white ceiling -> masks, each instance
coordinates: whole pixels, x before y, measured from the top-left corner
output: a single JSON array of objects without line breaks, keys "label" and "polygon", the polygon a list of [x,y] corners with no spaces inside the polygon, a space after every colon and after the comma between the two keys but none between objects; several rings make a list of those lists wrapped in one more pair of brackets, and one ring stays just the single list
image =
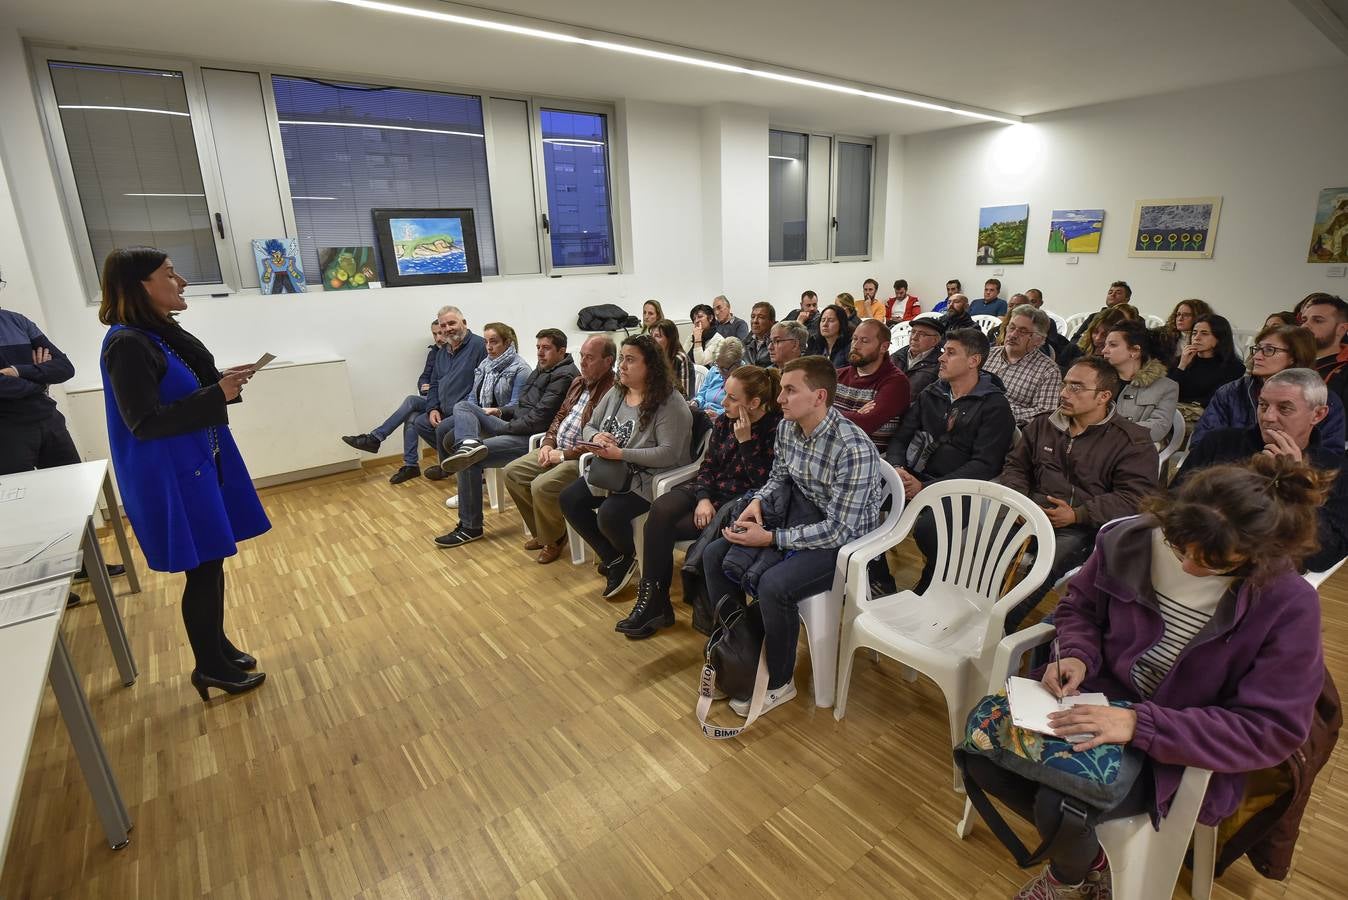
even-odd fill
[{"label": "white ceiling", "polygon": [[[802,72],[1027,116],[1055,110],[1345,62],[1345,55],[1287,0],[1088,0],[1075,4],[1025,0],[968,0],[941,3],[912,0],[837,0],[783,3],[778,0],[571,0],[564,4],[539,0],[494,0],[498,11],[780,66]],[[29,38],[85,46],[124,47],[187,58],[294,67],[325,72],[594,99],[644,99],[695,105],[729,101],[767,107],[775,122],[857,133],[910,133],[967,124],[971,119],[666,62],[337,5],[323,0],[231,0],[227,3],[174,0],[0,0],[4,20]],[[481,6],[473,14],[493,15]]]}]

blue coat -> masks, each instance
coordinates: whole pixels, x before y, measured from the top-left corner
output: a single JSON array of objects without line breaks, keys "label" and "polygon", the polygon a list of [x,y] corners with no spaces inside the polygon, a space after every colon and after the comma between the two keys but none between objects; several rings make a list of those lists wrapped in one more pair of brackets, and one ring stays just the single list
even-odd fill
[{"label": "blue coat", "polygon": [[[1247,374],[1218,388],[1194,427],[1190,440],[1190,448],[1197,447],[1211,432],[1226,428],[1248,429],[1257,426],[1256,398],[1258,389],[1253,375]],[[1345,411],[1339,398],[1332,390],[1328,396],[1328,411],[1326,417],[1314,429],[1314,433],[1328,451],[1341,453],[1345,443]]]},{"label": "blue coat", "polygon": [[[130,433],[117,404],[105,362],[101,362],[107,424],[113,464],[125,509],[151,570],[170,572],[184,571],[237,553],[237,542],[266,532],[271,527],[227,425],[218,425],[172,436],[143,440]],[[154,334],[140,332],[151,338],[164,355],[168,368],[159,385],[159,402],[167,406],[202,388],[192,371]],[[107,338],[124,327],[117,324],[109,330]]]}]

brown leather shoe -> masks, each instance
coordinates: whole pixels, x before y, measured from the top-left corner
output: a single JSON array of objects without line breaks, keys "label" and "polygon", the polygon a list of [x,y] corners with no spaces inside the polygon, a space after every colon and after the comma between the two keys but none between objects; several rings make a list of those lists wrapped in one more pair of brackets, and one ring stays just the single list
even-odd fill
[{"label": "brown leather shoe", "polygon": [[535,538],[530,538],[528,542],[524,545],[523,550],[531,552],[541,550],[544,546],[544,544],[540,542]]},{"label": "brown leather shoe", "polygon": [[560,557],[562,550],[566,543],[567,539],[565,535],[557,541],[543,545],[536,559],[539,564],[548,564],[554,562]]}]

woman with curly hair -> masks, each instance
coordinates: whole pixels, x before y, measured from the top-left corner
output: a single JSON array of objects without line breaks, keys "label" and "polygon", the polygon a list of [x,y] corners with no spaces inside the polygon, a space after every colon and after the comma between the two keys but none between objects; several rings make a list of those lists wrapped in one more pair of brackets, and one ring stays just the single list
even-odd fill
[{"label": "woman with curly hair", "polygon": [[692,414],[682,394],[674,388],[667,358],[651,336],[637,335],[624,339],[619,356],[617,384],[600,401],[582,432],[580,448],[627,470],[621,487],[607,486],[607,493],[594,494],[589,483],[595,471],[567,486],[558,498],[565,519],[596,553],[607,581],[602,595],[607,599],[616,596],[628,585],[637,568],[633,520],[650,509],[654,479],[664,470],[689,463],[691,450]]},{"label": "woman with curly hair", "polygon": [[1164,324],[1153,332],[1158,358],[1167,366],[1173,366],[1179,362],[1181,354],[1191,341],[1193,328],[1200,317],[1210,315],[1214,312],[1208,303],[1196,298],[1191,298],[1178,302]]},{"label": "woman with curly hair", "polygon": [[[1056,697],[1096,691],[1123,705],[1069,707],[1048,717],[1057,735],[1088,735],[1073,748],[1081,753],[1106,744],[1126,745],[1143,754],[1143,768],[1126,797],[1099,817],[1103,821],[1148,812],[1154,821],[1168,813],[1186,766],[1213,770],[1198,818],[1201,824],[1217,825],[1241,805],[1246,774],[1279,765],[1300,748],[1310,732],[1315,705],[1325,682],[1318,593],[1297,573],[1298,562],[1316,549],[1317,508],[1334,476],[1287,457],[1260,455],[1241,465],[1221,465],[1198,472],[1175,493],[1146,500],[1142,515],[1117,520],[1100,530],[1093,555],[1073,579],[1055,612],[1059,658],[1042,669],[1042,683]],[[1105,897],[1111,881],[1108,863],[1092,828],[1059,837],[1047,866],[1016,898]],[[968,757],[966,778],[1036,824],[1042,836],[1054,835],[1062,815],[1063,794],[997,766],[985,757]]]}]

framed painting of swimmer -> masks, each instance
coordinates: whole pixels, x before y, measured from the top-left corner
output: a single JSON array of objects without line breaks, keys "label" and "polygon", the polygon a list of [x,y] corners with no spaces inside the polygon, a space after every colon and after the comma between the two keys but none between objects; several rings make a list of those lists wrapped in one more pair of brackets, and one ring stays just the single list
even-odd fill
[{"label": "framed painting of swimmer", "polygon": [[372,214],[384,272],[383,285],[390,287],[475,282],[482,281],[473,209],[373,209]]},{"label": "framed painting of swimmer", "polygon": [[1212,259],[1222,197],[1190,197],[1190,198],[1150,199],[1136,201],[1133,218],[1128,256],[1178,259],[1183,258]]}]

